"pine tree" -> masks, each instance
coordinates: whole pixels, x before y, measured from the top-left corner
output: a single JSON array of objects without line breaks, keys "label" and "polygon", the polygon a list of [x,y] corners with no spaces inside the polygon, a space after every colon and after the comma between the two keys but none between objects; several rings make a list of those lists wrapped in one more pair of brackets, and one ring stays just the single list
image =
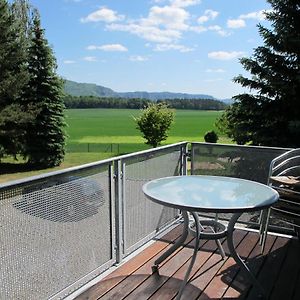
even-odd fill
[{"label": "pine tree", "polygon": [[234,81],[256,93],[246,93],[238,95],[234,97],[235,101],[224,113],[217,123],[218,127],[239,144],[251,143],[249,144],[288,147],[300,147],[300,112],[300,7],[299,0],[268,0],[273,9],[266,13],[266,19],[271,22],[271,30],[259,24],[258,28],[260,35],[263,39],[265,45],[255,48],[253,57],[249,58],[242,58],[241,63],[245,69],[252,74],[252,78],[247,78],[241,75],[237,76]]},{"label": "pine tree", "polygon": [[63,81],[56,73],[56,62],[53,54],[48,42],[44,36],[44,31],[41,27],[39,14],[35,11],[33,19],[33,23],[29,51],[28,69],[30,77],[28,84],[23,96],[23,102],[26,106],[35,108],[36,114],[35,122],[27,127],[26,144],[24,155],[28,158],[28,163],[39,168],[51,167],[59,165],[64,158],[65,138],[64,125],[65,127],[64,114],[63,91]]},{"label": "pine tree", "polygon": [[0,0],[0,158],[6,155],[11,155],[15,156],[22,151],[23,144],[22,140],[25,134],[24,125],[33,120],[33,117],[30,111],[25,111],[20,103],[20,96],[23,89],[28,80],[28,73],[26,69],[27,51],[26,42],[24,38],[24,32],[20,24],[16,19],[12,8],[6,0]]}]

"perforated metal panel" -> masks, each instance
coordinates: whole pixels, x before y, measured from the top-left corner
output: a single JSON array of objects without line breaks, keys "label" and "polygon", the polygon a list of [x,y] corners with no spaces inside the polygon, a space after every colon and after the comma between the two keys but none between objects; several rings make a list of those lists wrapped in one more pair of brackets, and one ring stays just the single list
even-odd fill
[{"label": "perforated metal panel", "polygon": [[[270,163],[272,159],[289,150],[288,149],[282,148],[260,147],[229,145],[198,143],[192,143],[191,153],[192,153],[191,173],[194,175],[209,175],[235,177],[256,181],[266,184],[267,182]],[[253,225],[257,224],[259,217],[259,212],[250,212],[252,213],[243,214],[239,220]],[[231,214],[219,214],[220,217],[227,220],[231,217]],[[214,214],[204,214],[210,216],[214,216]]]},{"label": "perforated metal panel", "polygon": [[9,189],[0,188],[0,299],[48,299],[56,294],[55,298],[59,298],[69,293],[97,275],[104,268],[114,263],[113,245],[113,230],[110,169],[110,163],[86,170],[78,170],[16,186]]},{"label": "perforated metal panel", "polygon": [[125,254],[129,254],[141,244],[152,238],[154,234],[171,222],[178,216],[178,210],[165,207],[154,203],[145,197],[142,191],[142,186],[148,181],[160,177],[181,175],[182,169],[182,155],[181,157],[182,148],[178,146],[162,151],[158,151],[154,153],[144,154],[126,159],[122,161],[123,165],[124,217],[124,250]]}]

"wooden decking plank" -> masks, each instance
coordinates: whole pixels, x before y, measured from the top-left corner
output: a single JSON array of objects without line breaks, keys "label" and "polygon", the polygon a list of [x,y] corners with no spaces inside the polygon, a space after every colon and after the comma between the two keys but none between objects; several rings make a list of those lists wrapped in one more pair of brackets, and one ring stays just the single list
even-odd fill
[{"label": "wooden decking plank", "polygon": [[112,289],[127,277],[134,272],[139,268],[145,264],[149,260],[162,251],[165,251],[167,247],[171,247],[169,243],[173,244],[176,239],[180,236],[183,229],[183,225],[179,225],[162,237],[162,241],[159,240],[152,244],[143,251],[138,254],[132,259],[128,261],[118,268],[111,273],[99,282],[75,298],[77,300],[93,300],[97,299],[107,292]]},{"label": "wooden decking plank", "polygon": [[[153,294],[168,280],[173,277],[179,268],[188,261],[194,246],[194,239],[187,246],[180,249],[174,257],[170,259],[159,268],[159,275],[155,274],[146,280],[129,295],[125,298],[127,300],[146,299],[150,298],[152,294]],[[207,241],[202,241],[203,246]]]},{"label": "wooden decking plank", "polygon": [[[174,299],[179,290],[180,286],[190,262],[193,250],[193,241],[185,247],[181,247],[160,265],[160,275],[152,273],[151,267],[154,261],[173,244],[176,239],[181,235],[182,224],[151,245],[129,261],[125,263],[97,284],[75,299],[79,300],[88,299],[115,300],[156,299],[169,300]],[[269,300],[285,299],[296,300],[300,299],[300,243],[296,240],[291,241],[284,237],[268,236],[264,254],[260,256],[260,247],[257,242],[258,234],[237,229],[234,234],[237,251],[242,257],[247,259],[247,264],[253,273],[257,276],[258,280],[270,296]],[[239,268],[231,257],[222,260],[217,250],[215,241],[208,241],[203,243],[195,262],[189,282],[185,288],[182,298],[187,300],[200,299],[246,299],[250,300],[258,299],[258,292],[255,288],[251,288],[251,283],[245,280],[243,272],[238,272]],[[228,250],[226,241],[222,244],[227,255]],[[191,236],[187,241],[192,241]]]},{"label": "wooden decking plank", "polygon": [[[264,263],[276,240],[276,236],[272,235],[269,235],[266,240],[266,242],[263,253],[261,253],[261,247],[258,243],[256,246],[253,250],[250,256],[249,268],[256,278],[258,278],[258,275],[262,268]],[[249,294],[252,287],[252,282],[251,284],[249,280],[245,286],[245,291],[239,297],[239,299],[247,299],[248,295]],[[257,235],[259,239],[259,235],[257,234]],[[256,259],[252,260],[251,259],[255,258]]]},{"label": "wooden decking plank", "polygon": [[[227,256],[227,257],[222,266],[217,271],[215,275],[209,283],[204,289],[202,293],[198,299],[210,299],[215,297],[220,298],[224,293],[228,287],[228,283],[229,285],[232,280],[233,275],[234,276],[238,269],[233,266],[235,266],[235,262],[232,258]],[[234,241],[238,251],[245,241],[247,236],[247,232],[243,231],[235,231],[235,237]],[[222,280],[222,276],[224,280],[224,274],[230,267],[230,275],[229,282]],[[225,242],[223,247],[228,256],[228,252],[227,242]]]},{"label": "wooden decking plank", "polygon": [[[128,295],[141,284],[150,277],[152,276],[152,271],[151,267],[154,265],[154,261],[163,253],[159,252],[134,272],[132,273],[112,289],[97,299],[106,300],[119,300],[124,298]],[[182,247],[181,247],[163,262],[161,265],[165,264],[169,260],[173,258]],[[192,241],[192,237],[188,238],[188,242]],[[169,249],[172,245],[171,243],[165,250]]]},{"label": "wooden decking plank", "polygon": [[[161,300],[172,299],[176,295],[179,290],[180,286],[188,268],[193,251],[193,248],[190,248],[187,257],[188,259],[185,264],[180,263],[180,267],[176,273],[174,273],[172,277],[155,293],[148,299],[154,300],[163,299]],[[204,265],[209,261],[212,262],[211,258],[214,252],[217,248],[214,241],[208,241],[200,250],[201,253],[197,254],[196,260],[191,272],[191,277],[198,272],[199,268]],[[189,286],[189,289],[197,290],[196,294],[199,295],[198,287],[193,286],[195,285],[188,284],[185,289]],[[217,256],[219,261],[221,259],[219,254],[215,256]],[[203,251],[204,248],[207,251]],[[192,299],[191,297],[188,299]]]},{"label": "wooden decking plank", "polygon": [[[194,290],[190,290],[190,285],[187,286],[183,294],[182,299],[207,299],[207,295],[206,295],[205,291],[213,279],[214,277],[226,262],[227,258],[224,261],[219,254],[215,253],[211,256],[209,261],[205,262],[207,263],[201,267],[192,279],[190,283],[199,288],[197,292],[194,288]],[[234,241],[235,245],[238,246],[245,236],[247,232],[239,232]],[[227,242],[223,242],[223,247],[225,252],[228,253]]]},{"label": "wooden decking plank", "polygon": [[[279,273],[287,251],[288,240],[285,238],[277,237],[274,244],[265,261],[262,269],[259,273],[257,277],[258,280],[264,289],[266,295],[270,295],[272,289],[278,273]],[[259,291],[256,287],[252,287],[247,298],[247,299],[251,300],[258,299],[258,295],[260,295]]]},{"label": "wooden decking plank", "polygon": [[[226,290],[228,294],[228,285],[231,285],[235,278],[238,272],[239,268],[233,258],[229,257],[217,273],[216,275],[205,290],[203,292],[205,296],[200,297],[199,299],[205,299],[205,297],[214,297],[221,298],[226,292]],[[255,246],[258,240],[257,235],[253,233],[245,235],[241,241],[237,248],[238,253],[243,257],[248,256],[248,249]],[[235,293],[235,289],[231,288]],[[233,292],[229,292],[230,295]]]},{"label": "wooden decking plank", "polygon": [[[247,249],[243,249],[240,254],[245,257],[245,261],[252,274],[257,275],[264,261],[265,256],[261,255],[261,248],[259,244],[259,234],[252,232],[250,232],[247,237],[246,244]],[[241,299],[246,297],[248,290],[252,284],[246,273],[238,268],[237,275],[231,283],[223,297],[226,299],[237,298]],[[270,237],[266,242],[265,253],[268,253],[272,246],[275,240],[275,238]]]},{"label": "wooden decking plank", "polygon": [[[298,272],[297,279],[294,290],[293,300],[299,300],[300,298],[300,269],[299,267]],[[299,242],[300,244],[300,241]]]},{"label": "wooden decking plank", "polygon": [[300,245],[299,241],[293,240],[292,239],[289,241],[289,245],[287,253],[278,277],[274,288],[271,295],[271,299],[274,300],[288,299],[292,299],[294,294],[296,293],[296,288],[300,289],[300,286],[296,286],[298,278],[300,266]]}]

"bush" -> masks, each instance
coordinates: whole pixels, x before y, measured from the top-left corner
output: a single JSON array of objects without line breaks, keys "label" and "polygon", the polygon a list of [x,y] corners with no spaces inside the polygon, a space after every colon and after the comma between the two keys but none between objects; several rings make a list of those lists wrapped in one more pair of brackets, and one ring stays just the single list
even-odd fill
[{"label": "bush", "polygon": [[205,142],[214,143],[216,143],[219,138],[216,132],[212,130],[212,131],[205,132],[207,133],[204,136],[204,138]]},{"label": "bush", "polygon": [[142,112],[140,116],[134,119],[137,125],[136,128],[140,130],[146,140],[146,144],[150,145],[155,148],[160,145],[162,141],[166,140],[168,136],[168,132],[174,119],[174,114],[173,110],[169,109],[167,105],[163,103],[154,104],[156,103],[150,103],[146,108],[142,110]]}]

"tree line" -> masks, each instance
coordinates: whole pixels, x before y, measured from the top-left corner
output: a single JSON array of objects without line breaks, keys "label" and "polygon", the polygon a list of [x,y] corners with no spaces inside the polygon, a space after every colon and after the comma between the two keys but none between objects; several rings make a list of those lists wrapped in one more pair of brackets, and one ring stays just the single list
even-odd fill
[{"label": "tree line", "polygon": [[135,98],[130,99],[126,98],[112,97],[81,96],[80,96],[65,95],[64,99],[64,103],[67,108],[105,108],[136,109],[140,109],[144,108],[148,106],[152,103],[165,103],[169,108],[178,109],[205,110],[224,110],[227,106],[226,104],[220,101],[212,99],[169,99],[153,101],[147,99]]},{"label": "tree line", "polygon": [[0,159],[7,156],[17,158],[18,153],[26,160],[29,165],[39,168],[52,167],[60,164],[64,157],[65,141],[65,128],[63,94],[63,81],[56,73],[56,61],[52,50],[46,38],[42,27],[39,13],[25,0],[16,0],[9,2],[5,0],[0,0]]}]

